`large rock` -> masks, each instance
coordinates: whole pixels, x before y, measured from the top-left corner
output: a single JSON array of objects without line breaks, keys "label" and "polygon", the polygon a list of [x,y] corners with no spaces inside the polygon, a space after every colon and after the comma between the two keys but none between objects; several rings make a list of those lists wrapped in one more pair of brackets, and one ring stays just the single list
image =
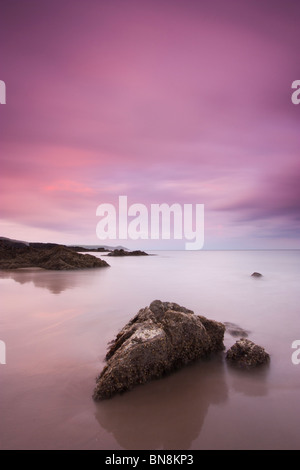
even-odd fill
[{"label": "large rock", "polygon": [[226,355],[226,359],[232,364],[240,368],[246,369],[250,369],[268,363],[270,359],[270,357],[263,347],[257,345],[248,339],[242,338],[233,345],[228,351]]},{"label": "large rock", "polygon": [[175,303],[163,302],[156,300],[148,307],[141,309],[138,313],[119,333],[111,345],[106,357],[108,363],[97,379],[97,384],[93,396],[95,400],[99,400],[109,398],[116,394],[130,389],[136,385],[141,384],[162,376],[196,359],[205,357],[213,352],[223,350],[224,346],[223,342],[225,329],[223,324],[196,315],[191,311]]},{"label": "large rock", "polygon": [[49,270],[63,270],[84,269],[104,267],[109,266],[107,262],[91,255],[85,254],[85,255],[77,253],[63,246],[57,245],[50,247],[47,245],[44,247],[33,247],[24,243],[13,243],[7,240],[2,239],[0,242],[0,269],[4,269],[8,270],[13,269],[37,267]]}]

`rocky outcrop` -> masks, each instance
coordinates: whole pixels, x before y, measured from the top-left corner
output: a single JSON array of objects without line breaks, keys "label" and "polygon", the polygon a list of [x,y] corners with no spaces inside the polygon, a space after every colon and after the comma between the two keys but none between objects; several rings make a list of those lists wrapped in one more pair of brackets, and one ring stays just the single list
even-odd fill
[{"label": "rocky outcrop", "polygon": [[126,251],[123,249],[116,249],[112,251],[106,256],[118,257],[131,256],[148,256],[148,253],[139,250],[133,251]]},{"label": "rocky outcrop", "polygon": [[224,324],[226,328],[226,332],[232,336],[241,338],[244,337],[248,337],[249,333],[249,331],[245,330],[239,326],[234,323],[228,322],[224,322]]},{"label": "rocky outcrop", "polygon": [[226,355],[226,359],[232,364],[240,368],[247,369],[251,369],[261,365],[266,364],[270,361],[270,357],[263,347],[257,345],[251,341],[247,339],[240,339],[229,349]]},{"label": "rocky outcrop", "polygon": [[4,269],[9,270],[14,269],[35,267],[50,270],[65,270],[84,269],[97,268],[109,266],[107,262],[91,255],[85,254],[86,255],[80,254],[69,249],[64,246],[56,245],[51,247],[47,246],[42,248],[41,246],[36,248],[24,243],[12,243],[6,240],[0,240],[0,269]]},{"label": "rocky outcrop", "polygon": [[225,329],[224,325],[201,316],[196,315],[191,311],[175,303],[163,302],[156,300],[148,307],[141,309],[138,313],[119,333],[112,343],[106,356],[107,364],[99,376],[97,382],[93,397],[97,400],[109,398],[116,394],[130,389],[136,385],[141,384],[162,376],[196,359],[202,358],[214,352],[225,349],[223,342]]},{"label": "rocky outcrop", "polygon": [[86,253],[89,252],[101,253],[109,251],[108,250],[102,247],[96,248],[87,248],[79,246],[68,246],[68,250],[69,249],[73,251]]},{"label": "rocky outcrop", "polygon": [[86,253],[90,252],[101,253],[113,251],[115,249],[120,249],[118,246],[117,248],[106,246],[101,246],[97,247],[91,246],[76,246],[64,245],[52,243],[51,243],[29,242],[28,245],[36,249],[43,250],[58,247],[63,247],[73,251]]},{"label": "rocky outcrop", "polygon": [[253,272],[255,273],[252,273],[251,277],[260,278],[264,276],[262,274],[258,272]]}]

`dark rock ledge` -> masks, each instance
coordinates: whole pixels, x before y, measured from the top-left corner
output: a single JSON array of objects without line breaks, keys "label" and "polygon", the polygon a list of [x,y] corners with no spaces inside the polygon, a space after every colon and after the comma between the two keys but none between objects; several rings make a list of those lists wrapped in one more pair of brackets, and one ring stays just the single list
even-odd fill
[{"label": "dark rock ledge", "polygon": [[48,270],[63,270],[86,269],[105,267],[110,266],[107,262],[91,255],[78,253],[64,246],[56,245],[52,247],[47,246],[42,248],[36,248],[24,243],[15,243],[5,240],[0,240],[0,269],[11,270],[23,268],[42,268]]},{"label": "dark rock ledge", "polygon": [[112,251],[106,256],[114,257],[118,257],[133,256],[150,256],[146,252],[138,250],[132,251],[127,251],[123,249],[116,249]]}]

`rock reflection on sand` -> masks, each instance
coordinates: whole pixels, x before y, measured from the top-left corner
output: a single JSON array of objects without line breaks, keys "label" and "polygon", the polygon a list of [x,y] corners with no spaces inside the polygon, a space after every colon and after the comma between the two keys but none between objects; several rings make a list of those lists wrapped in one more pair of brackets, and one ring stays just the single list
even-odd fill
[{"label": "rock reflection on sand", "polygon": [[0,271],[0,279],[11,279],[20,284],[33,283],[35,287],[47,289],[54,294],[59,294],[66,290],[84,286],[85,285],[89,285],[95,277],[101,275],[100,270],[81,270],[69,272],[63,271],[48,271],[38,268],[28,268],[24,269],[20,269],[11,271]]},{"label": "rock reflection on sand", "polygon": [[224,362],[224,357],[221,353],[209,359],[197,361],[174,373],[162,379],[137,387],[131,391],[102,402],[96,403],[96,411],[95,416],[101,428],[112,434],[121,447],[128,450],[141,449],[153,450],[158,449],[170,450],[183,449],[187,450],[191,448],[194,441],[201,441],[201,432],[210,407],[215,405],[223,406],[228,402],[231,389],[238,393],[252,397],[259,397],[266,396],[270,390],[266,379],[269,371],[269,367],[263,367],[251,372],[228,368]]},{"label": "rock reflection on sand", "polygon": [[189,449],[192,443],[200,435],[209,406],[215,404],[221,404],[226,402],[228,398],[228,390],[225,377],[225,369],[221,355],[208,360],[196,362],[175,373],[164,378],[138,387],[131,391],[113,398],[96,404],[96,418],[100,425],[112,434],[122,448],[127,449]]},{"label": "rock reflection on sand", "polygon": [[271,365],[267,364],[252,370],[251,371],[234,368],[230,368],[229,383],[229,387],[231,387],[237,392],[250,397],[262,397],[268,394],[268,388],[267,377],[270,370],[270,366]]}]

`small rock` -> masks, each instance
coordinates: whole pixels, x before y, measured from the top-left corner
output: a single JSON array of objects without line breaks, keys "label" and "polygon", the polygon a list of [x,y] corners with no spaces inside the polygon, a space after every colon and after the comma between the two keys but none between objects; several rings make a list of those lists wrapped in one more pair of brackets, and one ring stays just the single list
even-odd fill
[{"label": "small rock", "polygon": [[226,359],[231,363],[241,368],[249,369],[268,363],[270,359],[270,357],[263,347],[257,345],[251,341],[247,339],[242,338],[233,345],[228,351],[226,355]]},{"label": "small rock", "polygon": [[224,322],[224,324],[226,328],[226,332],[232,336],[235,337],[243,338],[248,337],[249,333],[249,331],[245,330],[239,326],[234,323],[226,322]]},{"label": "small rock", "polygon": [[260,273],[256,272],[255,272],[250,276],[253,277],[259,278],[264,276]]}]

